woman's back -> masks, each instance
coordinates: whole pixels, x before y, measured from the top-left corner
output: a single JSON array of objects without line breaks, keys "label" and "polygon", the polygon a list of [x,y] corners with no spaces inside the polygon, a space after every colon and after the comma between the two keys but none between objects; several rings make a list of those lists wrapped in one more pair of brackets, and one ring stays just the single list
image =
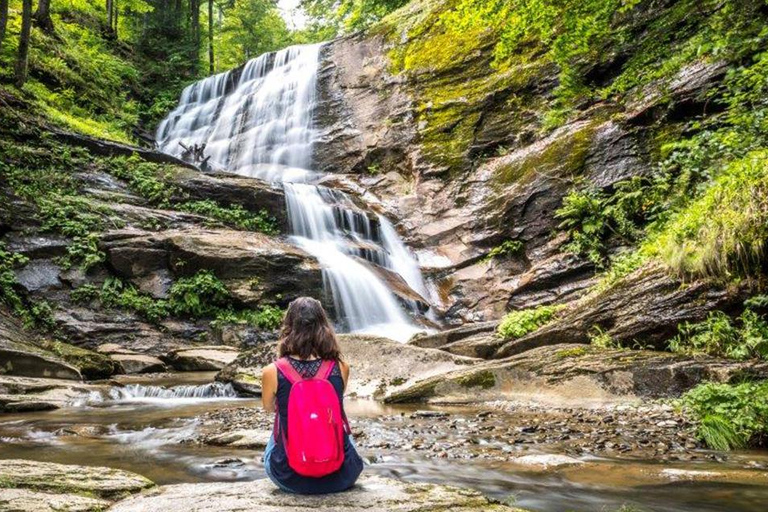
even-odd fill
[{"label": "woman's back", "polygon": [[284,320],[278,349],[280,360],[264,368],[262,375],[262,402],[265,410],[276,412],[275,427],[265,454],[265,470],[274,483],[285,491],[306,494],[317,494],[343,491],[351,487],[363,469],[363,463],[352,442],[343,408],[343,396],[350,369],[342,360],[335,334],[319,301],[303,296],[290,304]]},{"label": "woman's back", "polygon": [[[278,368],[276,398],[277,412],[277,421],[271,442],[274,446],[265,453],[265,463],[269,475],[275,483],[284,490],[302,494],[313,494],[337,492],[348,489],[354,484],[363,468],[363,463],[356,451],[349,435],[345,433],[343,437],[344,459],[339,469],[330,474],[320,477],[308,477],[298,474],[290,465],[285,443],[288,438],[289,418],[289,398],[294,384]],[[300,360],[290,356],[286,359],[292,368],[304,379],[317,378],[323,361],[319,359],[309,360]],[[343,394],[345,385],[340,364],[333,362],[333,366],[327,379],[333,387],[343,414]]]}]

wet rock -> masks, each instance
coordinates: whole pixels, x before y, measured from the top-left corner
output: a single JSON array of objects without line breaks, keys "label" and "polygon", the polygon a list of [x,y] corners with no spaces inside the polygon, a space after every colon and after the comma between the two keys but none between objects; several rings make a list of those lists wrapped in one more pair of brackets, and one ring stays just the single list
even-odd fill
[{"label": "wet rock", "polygon": [[624,401],[639,397],[667,397],[676,396],[704,381],[727,382],[745,375],[768,378],[768,363],[742,362],[703,356],[694,357],[655,351],[603,349],[581,345],[559,345],[536,348],[502,360],[485,362],[437,376],[425,379],[391,392],[384,399],[390,403],[419,401],[434,402],[469,403],[486,400],[532,400],[543,403],[572,404],[583,404],[591,402]]},{"label": "wet rock", "polygon": [[495,321],[471,323],[452,329],[443,330],[436,333],[427,335],[421,334],[415,336],[407,343],[423,348],[441,348],[449,344],[480,334],[488,334],[496,331],[499,322]]},{"label": "wet rock", "polygon": [[82,377],[78,369],[56,358],[52,355],[39,354],[35,348],[31,348],[27,350],[16,350],[0,347],[0,374],[31,377],[52,378],[69,379],[79,381]]},{"label": "wet rock", "polygon": [[[100,356],[63,343],[54,343],[41,338],[36,334],[25,330],[17,318],[13,317],[4,307],[0,307],[0,375],[10,375],[32,377],[67,379],[78,381],[82,380],[83,375],[80,368],[85,369],[85,373],[94,377],[103,377],[111,375],[115,369],[110,367],[105,369],[106,375],[94,375],[99,373],[97,366],[90,363],[99,362]],[[53,347],[57,348],[57,354],[48,348]]]},{"label": "wet rock", "polygon": [[210,436],[206,438],[206,444],[218,446],[227,446],[239,448],[256,449],[264,449],[269,441],[272,432],[269,430],[259,430],[247,429],[245,430],[236,430],[231,432],[227,432],[223,434]]},{"label": "wet rock", "polygon": [[127,374],[150,373],[157,373],[166,371],[166,366],[163,361],[156,357],[148,355],[135,353],[116,353],[110,355],[110,358],[119,363],[123,369]]},{"label": "wet rock", "polygon": [[106,500],[73,494],[64,494],[56,492],[44,492],[28,489],[4,489],[0,495],[0,510],[18,512],[93,512],[103,510],[110,506],[110,502]]},{"label": "wet rock", "polygon": [[508,341],[496,350],[494,358],[502,358],[517,354],[536,347],[566,343],[588,343],[591,330],[598,326],[615,341],[629,344],[638,341],[646,345],[657,345],[661,349],[666,341],[677,333],[677,327],[680,323],[701,321],[712,310],[725,309],[741,303],[745,299],[746,285],[723,288],[716,283],[702,280],[683,285],[658,265],[651,265],[637,270],[609,289],[580,301],[564,312],[554,321],[527,335],[515,340]]},{"label": "wet rock", "polygon": [[165,359],[173,368],[179,371],[217,371],[222,369],[227,365],[235,361],[240,351],[234,347],[222,346],[197,346],[189,348],[176,350],[169,353]]},{"label": "wet rock", "polygon": [[100,392],[105,390],[106,386],[81,383],[74,380],[9,376],[0,375],[0,412],[27,412],[56,409],[68,405],[72,402],[83,398],[94,392]]},{"label": "wet rock", "polygon": [[438,485],[406,483],[374,476],[362,477],[352,490],[343,493],[315,496],[298,496],[279,491],[267,478],[248,482],[227,482],[163,486],[146,495],[131,498],[114,505],[111,512],[128,512],[154,510],[195,510],[199,512],[219,512],[251,510],[263,512],[334,511],[339,510],[358,512],[375,510],[393,512],[424,512],[444,509],[459,512],[479,511],[496,512],[512,512],[519,509],[493,503],[475,491]]},{"label": "wet rock", "polygon": [[287,231],[288,226],[284,194],[281,189],[269,183],[257,179],[244,177],[237,175],[219,172],[206,174],[183,168],[174,168],[166,177],[187,194],[190,198],[200,200],[212,200],[226,206],[239,205],[245,209],[255,213],[266,211],[268,215],[275,219],[278,227],[282,231]]},{"label": "wet rock", "polygon": [[575,458],[559,454],[532,454],[512,459],[513,463],[529,467],[545,469],[568,465],[576,465],[583,464],[583,462]]},{"label": "wet rock", "polygon": [[[139,475],[122,470],[100,467],[69,465],[11,459],[5,460],[0,465],[0,479],[6,488],[28,489],[43,492],[50,492],[66,494],[88,494],[103,499],[114,500],[148,488],[154,485],[151,481]],[[6,496],[4,491],[1,496]]]},{"label": "wet rock", "polygon": [[[396,389],[429,377],[474,364],[478,360],[453,355],[439,350],[419,348],[380,337],[351,334],[341,334],[338,338],[344,359],[354,368],[348,383],[347,394],[357,398],[381,397],[390,389]],[[243,353],[231,364],[224,368],[216,378],[225,382],[231,382],[239,390],[260,382],[262,368],[274,361],[276,355],[274,345],[266,345]],[[398,364],[387,364],[386,361],[396,361]]]},{"label": "wet rock", "polygon": [[[300,295],[322,296],[322,276],[317,262],[299,249],[276,238],[257,233],[222,229],[218,230],[169,230],[158,233],[152,233],[129,230],[111,232],[104,237],[103,244],[109,262],[121,276],[140,282],[148,273],[167,270],[174,276],[189,276],[200,270],[210,270],[227,284],[231,280],[235,285],[231,290],[235,298],[246,304],[259,302],[264,298],[272,299],[280,295],[286,302]],[[245,279],[252,285],[246,289],[236,285]],[[135,260],[146,264],[134,265]]]},{"label": "wet rock", "polygon": [[20,286],[24,288],[27,292],[36,292],[59,288],[62,284],[59,278],[61,268],[51,260],[31,260],[27,265],[16,271],[16,278]]},{"label": "wet rock", "polygon": [[57,309],[54,313],[57,323],[62,331],[72,343],[85,348],[94,349],[104,344],[115,344],[132,353],[139,353],[157,357],[177,348],[190,344],[200,336],[200,328],[188,322],[164,322],[160,325],[150,324],[129,312],[118,310],[104,310],[70,304],[67,308]]}]

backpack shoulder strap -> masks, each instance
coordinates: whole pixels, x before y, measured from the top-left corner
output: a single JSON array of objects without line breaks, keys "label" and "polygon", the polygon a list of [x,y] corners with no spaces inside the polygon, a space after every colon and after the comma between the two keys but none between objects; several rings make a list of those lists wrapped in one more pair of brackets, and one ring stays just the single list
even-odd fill
[{"label": "backpack shoulder strap", "polygon": [[295,369],[291,364],[285,356],[276,360],[274,364],[280,373],[292,384],[294,384],[303,380],[303,378]]},{"label": "backpack shoulder strap", "polygon": [[328,380],[334,368],[336,361],[328,360],[324,360],[321,365],[317,372],[316,377],[324,380]]}]

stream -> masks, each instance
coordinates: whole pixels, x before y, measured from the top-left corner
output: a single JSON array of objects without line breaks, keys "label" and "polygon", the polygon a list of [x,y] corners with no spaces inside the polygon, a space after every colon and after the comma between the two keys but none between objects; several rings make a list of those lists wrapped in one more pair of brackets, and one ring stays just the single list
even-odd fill
[{"label": "stream", "polygon": [[[236,397],[224,386],[212,383],[214,372],[200,372],[148,377],[123,377],[123,386],[102,401],[92,397],[56,411],[5,415],[0,420],[0,457],[120,468],[141,474],[160,484],[212,481],[235,481],[265,478],[259,450],[203,445],[197,442],[197,435],[206,428],[204,415],[259,405],[257,400]],[[677,463],[631,460],[585,455],[580,458],[585,464],[548,471],[525,468],[510,462],[480,459],[445,460],[406,450],[362,447],[361,453],[369,463],[365,472],[412,481],[452,484],[476,489],[491,497],[534,511],[614,512],[625,505],[639,511],[707,511],[754,512],[763,511],[768,500],[768,486],[751,484],[747,481],[729,483],[703,480],[695,482],[685,478],[687,471],[699,472],[708,471],[744,473],[749,464],[768,465],[768,454],[747,452],[733,455],[725,463],[697,461]],[[354,426],[398,415],[408,418],[418,408],[414,406],[384,406],[374,402],[351,400],[346,406]],[[430,408],[434,412],[448,414],[459,421],[476,416],[478,408]],[[444,439],[450,429],[435,428],[435,440]],[[547,446],[541,446],[524,453],[547,453]],[[671,469],[680,478],[658,477]],[[379,434],[397,437],[398,427]],[[465,441],[482,445],[484,439],[470,439]],[[383,422],[375,428],[386,430],[387,423]],[[426,417],[418,421],[436,421]]]}]

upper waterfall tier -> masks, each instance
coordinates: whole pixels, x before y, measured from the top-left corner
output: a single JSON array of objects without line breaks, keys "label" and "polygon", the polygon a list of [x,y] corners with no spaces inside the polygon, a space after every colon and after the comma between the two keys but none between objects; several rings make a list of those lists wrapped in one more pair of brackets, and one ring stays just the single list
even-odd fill
[{"label": "upper waterfall tier", "polygon": [[161,150],[180,157],[185,149],[179,143],[189,146],[205,144],[205,154],[214,168],[226,169],[270,181],[294,181],[306,179],[307,173],[297,172],[291,173],[291,169],[310,169],[312,146],[315,136],[312,126],[312,113],[315,97],[318,58],[320,45],[307,45],[290,47],[273,54],[265,54],[251,60],[242,68],[208,77],[187,87],[183,92],[178,106],[159,126],[156,136]]},{"label": "upper waterfall tier", "polygon": [[[346,193],[315,184],[322,175],[311,170],[312,146],[316,139],[312,116],[314,110],[320,45],[293,46],[277,53],[263,55],[250,61],[242,68],[206,78],[186,88],[177,107],[158,128],[157,139],[161,150],[182,157],[186,148],[206,146],[202,150],[211,167],[283,184],[293,242],[315,257],[323,267],[327,293],[332,297],[338,327],[346,330],[375,333],[404,341],[421,328],[414,324],[407,311],[417,313],[428,295],[417,263],[387,218],[364,211]],[[397,297],[390,286],[395,281],[394,288],[412,290]]]}]

